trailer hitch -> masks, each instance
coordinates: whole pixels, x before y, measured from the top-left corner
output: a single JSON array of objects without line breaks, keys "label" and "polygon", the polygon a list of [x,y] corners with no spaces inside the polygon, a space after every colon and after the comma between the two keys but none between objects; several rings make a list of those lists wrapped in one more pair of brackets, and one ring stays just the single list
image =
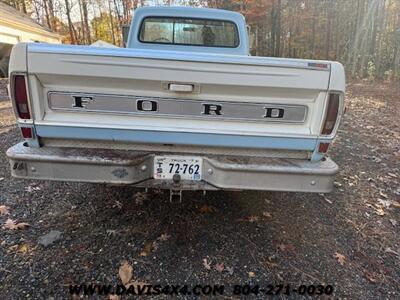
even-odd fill
[{"label": "trailer hitch", "polygon": [[170,202],[173,203],[175,202],[182,203],[182,190],[170,189]]},{"label": "trailer hitch", "polygon": [[174,174],[172,179],[173,181],[173,187],[174,188],[170,189],[170,201],[171,203],[176,202],[182,203],[182,189],[181,191],[180,186],[181,176],[178,174]]}]

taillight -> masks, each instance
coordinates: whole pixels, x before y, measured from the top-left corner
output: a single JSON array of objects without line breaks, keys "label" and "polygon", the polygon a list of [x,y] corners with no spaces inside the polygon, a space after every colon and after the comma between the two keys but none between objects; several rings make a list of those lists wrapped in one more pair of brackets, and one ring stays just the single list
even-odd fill
[{"label": "taillight", "polygon": [[32,128],[26,127],[22,127],[20,128],[21,132],[21,133],[24,138],[31,139],[33,137],[33,133]]},{"label": "taillight", "polygon": [[334,129],[336,124],[339,111],[340,98],[340,94],[330,94],[329,96],[327,109],[326,111],[325,118],[321,132],[322,135],[330,135]]},{"label": "taillight", "polygon": [[18,112],[18,117],[22,119],[29,119],[31,118],[29,109],[28,100],[27,90],[26,86],[25,77],[24,75],[16,75],[14,76],[13,93],[13,97],[15,102],[16,108],[17,114]]},{"label": "taillight", "polygon": [[330,144],[328,143],[320,143],[318,148],[318,152],[321,153],[327,153]]}]

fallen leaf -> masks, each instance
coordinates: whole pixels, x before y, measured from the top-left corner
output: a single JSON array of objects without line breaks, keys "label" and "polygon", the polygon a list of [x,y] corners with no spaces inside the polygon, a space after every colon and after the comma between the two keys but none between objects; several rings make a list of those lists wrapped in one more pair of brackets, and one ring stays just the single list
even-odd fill
[{"label": "fallen leaf", "polygon": [[376,214],[380,216],[386,215],[385,214],[385,213],[383,209],[384,208],[376,208],[375,211]]},{"label": "fallen leaf", "polygon": [[398,208],[400,208],[400,203],[396,201],[392,201],[392,206]]},{"label": "fallen leaf", "polygon": [[157,239],[161,241],[166,241],[170,239],[171,236],[166,233],[163,234]]},{"label": "fallen leaf", "polygon": [[250,278],[254,278],[256,276],[254,272],[250,271],[249,273],[248,271],[248,275]]},{"label": "fallen leaf", "polygon": [[115,295],[110,295],[108,296],[108,300],[120,300],[121,299],[119,295],[113,294]]},{"label": "fallen leaf", "polygon": [[24,222],[18,223],[15,221],[9,218],[10,219],[7,219],[3,226],[3,228],[13,230],[21,229],[25,229],[29,227],[30,226],[29,224]]},{"label": "fallen leaf", "polygon": [[154,244],[152,241],[149,241],[145,243],[144,248],[142,251],[141,253],[140,251],[140,256],[144,256],[143,257],[147,256],[152,252]]},{"label": "fallen leaf", "polygon": [[208,262],[207,258],[203,259],[203,265],[207,270],[211,270],[211,262]]},{"label": "fallen leaf", "polygon": [[116,200],[114,205],[113,206],[113,207],[117,207],[118,209],[122,209],[123,206],[121,202],[117,200]]},{"label": "fallen leaf", "polygon": [[397,178],[398,176],[396,174],[392,173],[389,172],[388,174],[390,177]]},{"label": "fallen leaf", "polygon": [[19,247],[17,251],[19,253],[24,254],[28,253],[29,250],[27,245],[25,244],[24,244],[20,246]]},{"label": "fallen leaf", "polygon": [[[384,211],[382,206],[381,205],[383,204],[377,205],[378,204],[373,205],[369,203],[366,203],[366,206],[371,208],[374,209],[375,214],[376,214],[380,216],[381,216],[385,215],[385,211]],[[382,201],[384,201],[383,199]]]},{"label": "fallen leaf", "polygon": [[133,268],[127,261],[123,261],[119,269],[119,276],[121,280],[121,282],[125,285],[132,279],[133,275]]},{"label": "fallen leaf", "polygon": [[388,253],[393,254],[399,257],[400,257],[400,253],[393,250],[389,247],[385,249],[385,252]]},{"label": "fallen leaf", "polygon": [[19,223],[18,222],[15,226],[15,229],[25,229],[31,226],[30,225],[30,224],[23,222]]},{"label": "fallen leaf", "polygon": [[155,240],[152,244],[152,249],[151,247],[152,251],[154,251],[158,250],[159,246],[159,243],[156,241]]},{"label": "fallen leaf", "polygon": [[389,219],[390,223],[394,226],[397,226],[398,222],[397,221],[393,219]]},{"label": "fallen leaf", "polygon": [[370,282],[374,283],[378,282],[379,277],[378,276],[376,273],[372,273],[368,271],[364,271],[364,275]]},{"label": "fallen leaf", "polygon": [[9,207],[5,206],[6,205],[1,205],[0,208],[0,215],[8,215],[9,213]]},{"label": "fallen leaf", "polygon": [[270,213],[266,211],[262,213],[263,216],[267,218],[272,218],[272,217],[271,213]]},{"label": "fallen leaf", "polygon": [[263,263],[264,263],[267,267],[274,268],[278,266],[279,265],[274,262],[273,261],[273,256],[269,256],[266,260],[265,259]]},{"label": "fallen leaf", "polygon": [[38,246],[32,247],[31,245],[25,244],[23,244],[19,246],[18,247],[16,251],[18,253],[23,255],[32,254],[32,253],[37,247]]},{"label": "fallen leaf", "polygon": [[257,216],[250,216],[249,218],[248,216],[248,221],[252,223],[253,222],[255,222],[259,220],[259,217]]},{"label": "fallen leaf", "polygon": [[31,185],[27,187],[26,186],[25,190],[30,193],[34,192],[32,191],[37,191],[41,190],[41,187],[32,185]]},{"label": "fallen leaf", "polygon": [[225,268],[224,263],[218,263],[216,264],[215,264],[214,268],[219,272],[223,272]]},{"label": "fallen leaf", "polygon": [[381,191],[379,193],[381,197],[386,198],[384,199],[388,199],[388,198],[387,194],[386,194]]},{"label": "fallen leaf", "polygon": [[379,198],[377,201],[378,201],[380,205],[381,205],[385,208],[387,209],[388,208],[392,205],[392,202],[388,200],[384,200]]},{"label": "fallen leaf", "polygon": [[337,260],[342,266],[345,264],[345,257],[344,255],[337,252],[336,251],[334,256]]},{"label": "fallen leaf", "polygon": [[203,205],[199,208],[199,210],[200,212],[205,214],[206,213],[212,213],[216,211],[216,208],[212,207],[213,206],[209,206],[205,204]]},{"label": "fallen leaf", "polygon": [[332,204],[334,203],[323,194],[321,194],[321,195],[326,202],[330,204]]},{"label": "fallen leaf", "polygon": [[234,272],[234,271],[233,267],[227,267],[225,268],[228,273],[232,276]]}]

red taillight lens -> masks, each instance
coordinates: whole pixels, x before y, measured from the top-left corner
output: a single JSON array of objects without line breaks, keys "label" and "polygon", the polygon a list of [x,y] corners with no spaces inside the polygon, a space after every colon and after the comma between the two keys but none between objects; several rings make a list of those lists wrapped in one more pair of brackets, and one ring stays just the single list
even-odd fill
[{"label": "red taillight lens", "polygon": [[318,152],[321,153],[326,153],[328,151],[329,147],[330,144],[328,143],[320,143],[318,148]]},{"label": "red taillight lens", "polygon": [[330,135],[332,132],[335,126],[337,119],[339,110],[340,96],[339,94],[330,94],[329,96],[327,109],[324,122],[321,133],[323,135]]},{"label": "red taillight lens", "polygon": [[20,128],[22,136],[25,138],[32,138],[33,136],[32,128],[24,127],[22,127]]},{"label": "red taillight lens", "polygon": [[25,79],[25,76],[21,75],[15,75],[14,78],[14,99],[16,107],[16,110],[18,114],[18,117],[22,119],[29,119],[31,118],[28,104],[28,98]]}]

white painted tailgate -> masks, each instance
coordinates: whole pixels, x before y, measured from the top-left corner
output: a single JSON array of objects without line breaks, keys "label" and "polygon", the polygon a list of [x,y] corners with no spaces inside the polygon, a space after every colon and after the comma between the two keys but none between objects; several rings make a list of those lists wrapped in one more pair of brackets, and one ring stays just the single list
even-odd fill
[{"label": "white painted tailgate", "polygon": [[[329,63],[326,68],[314,68],[305,61],[218,55],[176,53],[172,52],[158,53],[150,51],[141,52],[131,49],[110,49],[32,44],[28,46],[28,66],[36,126],[78,126],[88,128],[165,131],[199,133],[225,134],[251,136],[282,136],[316,138],[319,131],[329,79]],[[246,122],[246,120],[201,118],[201,111],[199,117],[187,116],[175,117],[151,114],[124,114],[112,112],[113,103],[110,96],[110,111],[92,112],[88,111],[58,110],[49,108],[48,95],[52,92],[109,95],[132,97],[133,101],[138,97],[201,101],[209,103],[225,102],[242,104],[295,105],[304,106],[308,109],[304,122],[299,123],[262,121],[258,122]],[[197,93],[180,93],[163,89],[164,83],[193,84],[199,88]]]}]

